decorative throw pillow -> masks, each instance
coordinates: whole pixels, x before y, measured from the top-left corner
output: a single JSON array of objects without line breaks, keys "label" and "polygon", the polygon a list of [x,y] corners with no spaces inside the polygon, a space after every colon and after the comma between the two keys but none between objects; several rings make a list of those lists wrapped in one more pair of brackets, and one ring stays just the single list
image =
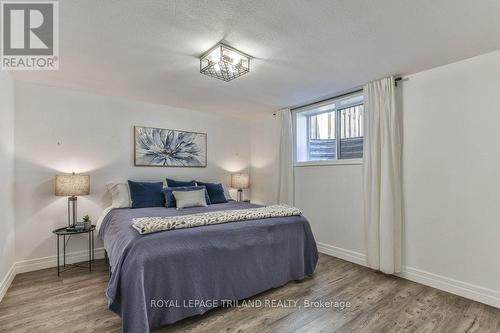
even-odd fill
[{"label": "decorative throw pillow", "polygon": [[173,191],[188,191],[203,190],[205,194],[205,199],[207,204],[210,204],[210,200],[205,186],[187,186],[185,187],[169,187],[163,188],[164,195],[165,199],[165,207],[170,208],[175,208],[176,206],[176,202],[175,198],[173,194]]},{"label": "decorative throw pillow", "polygon": [[133,208],[160,207],[164,206],[163,183],[161,182],[133,182],[135,181],[128,181],[130,192],[132,205],[130,206]]},{"label": "decorative throw pillow", "polygon": [[131,208],[131,201],[130,192],[128,184],[122,183],[109,183],[105,185],[107,189],[110,193],[112,198],[112,208]]},{"label": "decorative throw pillow", "polygon": [[180,191],[174,190],[173,193],[176,201],[176,205],[177,209],[180,209],[192,207],[206,207],[207,203],[205,198],[205,194],[206,190],[202,189],[203,190],[184,191]]},{"label": "decorative throw pillow", "polygon": [[234,201],[231,196],[227,186],[223,184],[222,184],[224,192],[225,197],[227,201]]},{"label": "decorative throw pillow", "polygon": [[224,203],[228,202],[227,201],[222,184],[218,183],[206,183],[197,181],[198,186],[205,186],[209,196],[211,204]]},{"label": "decorative throw pillow", "polygon": [[183,187],[192,186],[196,186],[196,182],[194,180],[190,181],[179,181],[167,178],[166,179],[167,187]]}]

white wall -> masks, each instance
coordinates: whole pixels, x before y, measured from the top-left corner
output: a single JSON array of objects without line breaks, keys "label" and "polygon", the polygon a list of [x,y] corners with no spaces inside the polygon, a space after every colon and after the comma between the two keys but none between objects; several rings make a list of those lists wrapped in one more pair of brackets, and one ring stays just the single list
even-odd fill
[{"label": "white wall", "polygon": [[[67,224],[66,206],[67,198],[54,196],[54,176],[59,173],[77,172],[91,175],[91,196],[79,197],[79,216],[88,213],[95,222],[104,208],[111,202],[103,186],[110,181],[143,180],[162,180],[166,177],[183,179],[216,180],[228,183],[230,173],[250,168],[250,158],[249,126],[242,120],[226,116],[214,115],[164,106],[100,96],[58,88],[15,82],[15,101],[16,105],[15,130],[16,147],[15,156],[15,178],[16,257],[18,261],[54,256],[56,243],[50,230]],[[208,133],[208,168],[162,168],[133,166],[133,125],[139,125],[202,132]],[[84,250],[87,244],[84,237],[74,237],[69,244],[68,252]],[[41,261],[41,267],[54,258]],[[24,264],[34,263],[34,269],[39,262],[33,261]]]},{"label": "white wall", "polygon": [[404,157],[403,166],[406,209],[405,220],[405,262],[407,266],[498,291],[500,296],[500,204],[500,149],[498,136],[500,120],[500,51],[488,54],[410,76],[408,81],[403,83]]},{"label": "white wall", "polygon": [[[303,166],[295,168],[295,205],[302,209],[305,215],[310,221],[316,240],[321,247],[326,247],[331,251],[352,251],[347,253],[333,253],[338,256],[347,255],[358,255],[358,257],[364,253],[363,213],[362,194],[362,165]],[[351,259],[349,256],[343,259]]]},{"label": "white wall", "polygon": [[[400,86],[402,95],[404,155],[403,165],[405,213],[403,245],[405,271],[401,276],[500,307],[500,240],[500,148],[497,136],[500,119],[500,51],[488,54],[409,76]],[[320,250],[358,263],[365,263],[362,197],[362,165],[336,165],[334,166],[296,167],[295,172],[295,202],[310,220]],[[260,192],[270,191],[269,183],[255,184],[255,178],[253,186],[260,188]],[[258,124],[253,131],[258,134],[269,130]],[[265,158],[269,159],[269,149],[265,149]],[[263,140],[252,137],[253,144]],[[277,146],[277,142],[266,144]]]},{"label": "white wall", "polygon": [[7,72],[0,72],[0,180],[1,178],[0,187],[0,299],[2,298],[12,277],[9,274],[15,260],[14,248],[15,249],[13,201],[14,189],[14,99],[13,82],[10,76]]},{"label": "white wall", "polygon": [[262,204],[275,204],[278,199],[278,170],[279,166],[277,159],[279,149],[280,125],[276,116],[270,114],[254,121],[251,125],[251,172],[250,176],[251,186],[251,198],[253,203]]}]

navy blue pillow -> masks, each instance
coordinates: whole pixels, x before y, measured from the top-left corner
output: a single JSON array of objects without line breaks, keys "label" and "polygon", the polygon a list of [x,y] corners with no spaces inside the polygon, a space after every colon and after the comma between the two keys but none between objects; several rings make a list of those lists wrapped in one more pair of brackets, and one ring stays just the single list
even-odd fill
[{"label": "navy blue pillow", "polygon": [[170,187],[183,187],[196,186],[196,182],[194,180],[190,181],[179,181],[167,178],[166,177],[167,186]]},{"label": "navy blue pillow", "polygon": [[185,187],[167,187],[163,189],[163,191],[165,199],[165,207],[170,208],[175,208],[176,206],[176,202],[175,198],[173,194],[173,191],[190,191],[201,190],[201,189],[205,190],[205,197],[207,205],[211,204],[211,202],[207,192],[205,186],[187,186]]},{"label": "navy blue pillow", "polygon": [[223,184],[213,183],[206,183],[197,181],[196,183],[200,186],[205,186],[209,196],[211,204],[224,203],[228,202],[227,201],[227,200],[224,193],[224,189],[222,185]]},{"label": "navy blue pillow", "polygon": [[164,206],[163,186],[163,182],[137,182],[128,180],[132,204],[132,208],[160,207]]}]

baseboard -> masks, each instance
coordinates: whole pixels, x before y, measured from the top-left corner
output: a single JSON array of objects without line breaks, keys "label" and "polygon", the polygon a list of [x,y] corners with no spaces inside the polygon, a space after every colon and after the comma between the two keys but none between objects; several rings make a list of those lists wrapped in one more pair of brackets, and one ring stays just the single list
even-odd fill
[{"label": "baseboard", "polygon": [[[16,262],[15,266],[15,273],[17,274],[49,268],[56,267],[57,265],[57,256],[49,256],[40,258],[25,260]],[[78,251],[66,253],[66,263],[74,263],[88,261],[88,250],[81,250],[83,251]],[[95,248],[95,259],[100,259],[104,258],[104,248]]]},{"label": "baseboard", "polygon": [[403,272],[396,275],[406,279],[412,281],[438,289],[454,294],[499,308],[500,308],[500,291],[498,291],[472,284],[436,274],[410,267],[404,267]]},{"label": "baseboard", "polygon": [[365,254],[353,251],[338,247],[323,243],[319,242],[316,242],[317,246],[319,252],[332,256],[352,262],[361,265],[366,266],[366,258]]},{"label": "baseboard", "polygon": [[15,263],[14,263],[9,270],[0,284],[0,301],[2,300],[11,284],[16,274],[15,271]]},{"label": "baseboard", "polygon": [[[15,262],[11,267],[0,284],[0,301],[2,300],[16,275],[22,273],[55,267],[57,266],[57,256],[49,256],[45,257]],[[78,251],[66,253],[66,263],[75,263],[88,261],[88,250],[81,250],[83,251]],[[104,248],[95,248],[95,259],[100,259],[104,258]]]},{"label": "baseboard", "polygon": [[[55,267],[57,266],[57,256],[49,256],[45,257],[15,262],[11,267],[0,284],[0,301],[2,300],[16,275],[22,273]],[[81,250],[83,251],[78,251],[66,253],[66,263],[75,263],[88,261],[88,250]],[[104,248],[95,248],[95,259],[100,259],[104,258]]]},{"label": "baseboard", "polygon": [[[394,275],[402,278],[444,291],[495,307],[500,309],[500,291],[498,291],[468,283],[451,278],[428,272],[411,267],[405,266],[403,272]],[[317,242],[318,251],[322,253],[352,262],[366,267],[366,255],[364,254],[338,247],[323,243]]]}]

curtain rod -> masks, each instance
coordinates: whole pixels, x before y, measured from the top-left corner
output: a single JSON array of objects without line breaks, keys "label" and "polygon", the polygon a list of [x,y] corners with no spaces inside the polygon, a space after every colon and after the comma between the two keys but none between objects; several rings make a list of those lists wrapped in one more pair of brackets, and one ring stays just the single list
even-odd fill
[{"label": "curtain rod", "polygon": [[363,91],[363,89],[358,89],[356,90],[350,91],[348,92],[321,100],[298,106],[290,109],[291,110],[295,110],[301,108],[307,107],[312,105],[317,104],[331,100],[336,99],[347,96],[352,94],[359,93]]},{"label": "curtain rod", "polygon": [[[310,106],[316,104],[343,97],[353,94],[358,93],[363,91],[362,87],[361,89],[354,90],[331,97],[321,100],[302,105],[295,107],[294,107],[289,110],[295,110],[301,108]],[[393,80],[395,81],[395,86],[398,86],[398,82],[403,81],[402,77],[397,77]],[[274,112],[273,115],[276,115],[276,112]]]}]

